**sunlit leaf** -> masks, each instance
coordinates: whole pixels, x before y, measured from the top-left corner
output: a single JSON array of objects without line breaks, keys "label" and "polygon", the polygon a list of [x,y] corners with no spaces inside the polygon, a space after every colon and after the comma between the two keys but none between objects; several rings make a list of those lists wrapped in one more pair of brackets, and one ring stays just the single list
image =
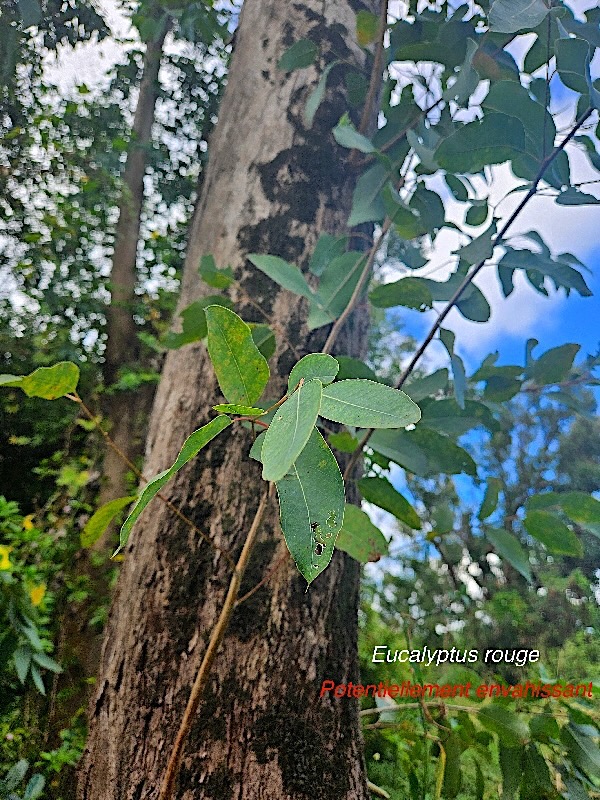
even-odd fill
[{"label": "sunlit leaf", "polygon": [[374,525],[366,513],[356,506],[347,503],[345,508],[344,521],[335,543],[336,548],[347,553],[353,558],[361,563],[377,562],[380,558],[388,553],[388,543],[381,530]]}]

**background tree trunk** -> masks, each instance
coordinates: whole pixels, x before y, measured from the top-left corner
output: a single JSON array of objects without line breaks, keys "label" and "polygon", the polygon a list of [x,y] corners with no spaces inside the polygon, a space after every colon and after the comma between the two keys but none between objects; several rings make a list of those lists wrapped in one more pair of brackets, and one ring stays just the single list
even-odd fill
[{"label": "background tree trunk", "polygon": [[[157,6],[153,14],[163,16],[154,38],[147,43],[131,135],[131,143],[122,177],[123,187],[116,230],[111,272],[111,301],[107,309],[107,339],[103,372],[105,386],[110,387],[117,379],[121,368],[133,365],[138,361],[140,348],[134,316],[137,281],[137,257],[144,197],[144,181],[159,89],[158,79],[163,53],[164,42],[171,25],[171,19]],[[144,386],[141,392],[118,392],[104,396],[104,411],[110,423],[112,439],[128,457],[133,458],[141,452],[147,415],[152,399],[152,391]],[[106,452],[103,467],[104,486],[100,498],[100,505],[127,493],[126,479],[127,467],[115,452],[109,448]],[[108,547],[105,536],[95,546],[100,552]]]},{"label": "background tree trunk", "polygon": [[[343,69],[332,70],[327,96],[311,129],[305,129],[302,110],[318,76],[313,69],[284,74],[276,70],[277,60],[291,43],[307,36],[320,45],[320,68],[338,57],[363,66],[364,53],[355,43],[355,13],[361,9],[377,11],[377,2],[303,0],[290,5],[273,0],[245,0],[229,80],[192,229],[181,300],[183,308],[202,293],[197,271],[200,255],[212,252],[219,266],[233,265],[240,284],[238,308],[246,320],[264,322],[246,295],[263,308],[301,354],[322,345],[322,334],[308,336],[304,302],[280,289],[245,260],[249,252],[277,254],[304,267],[320,232],[341,232],[349,212],[354,176],[345,151],[336,146],[330,131],[346,108]],[[317,698],[322,679],[357,680],[358,564],[339,552],[307,593],[305,583],[288,560],[271,581],[236,610],[184,756],[178,798],[356,800],[368,798],[356,702]],[[89,742],[80,772],[79,795],[86,800],[118,800],[156,797],[193,678],[224,597],[231,572],[226,562],[157,501],[137,528],[126,553],[107,630],[99,679],[91,706]],[[248,432],[240,428],[216,441],[169,486],[169,496],[220,546],[238,555],[259,500],[260,469],[246,457],[252,441]],[[186,435],[210,419],[210,407],[220,394],[203,344],[169,353],[150,424],[146,473],[155,474],[173,461]],[[266,518],[242,588],[242,594],[256,584],[285,549],[274,503]],[[270,396],[279,398],[296,357],[279,334],[277,351],[271,362]],[[342,350],[361,356],[366,346],[365,310],[349,323]]]}]

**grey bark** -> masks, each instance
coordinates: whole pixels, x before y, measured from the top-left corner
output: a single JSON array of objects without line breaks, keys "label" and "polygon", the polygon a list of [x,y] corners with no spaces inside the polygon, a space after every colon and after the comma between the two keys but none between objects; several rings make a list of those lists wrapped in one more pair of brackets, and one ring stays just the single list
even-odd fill
[{"label": "grey bark", "polygon": [[[305,267],[320,232],[342,232],[349,212],[355,175],[348,164],[348,152],[336,146],[330,131],[346,108],[343,69],[333,69],[327,96],[310,131],[303,125],[304,104],[325,64],[338,57],[363,66],[365,53],[355,44],[355,13],[363,8],[377,12],[377,2],[303,0],[289,5],[273,0],[246,0],[237,33],[235,51],[201,197],[193,222],[180,306],[184,307],[203,294],[196,269],[201,255],[212,252],[219,266],[232,265],[243,291],[238,291],[237,309],[247,321],[264,322],[253,304],[259,304],[301,353],[320,348],[323,333],[308,335],[304,302],[277,287],[245,258],[252,252],[276,254]],[[179,780],[178,799],[367,800],[357,702],[318,698],[321,681],[328,678],[343,682],[358,679],[357,650],[358,564],[340,553],[306,593],[306,584],[288,561],[267,584],[236,610],[189,740]],[[225,595],[230,574],[227,562],[156,501],[140,522],[128,546],[106,633],[99,679],[90,709],[90,735],[80,771],[79,797],[86,800],[138,800],[156,797],[194,676]],[[216,440],[168,486],[169,496],[220,546],[237,556],[259,501],[260,470],[247,456],[251,443],[249,432],[239,428]],[[209,409],[221,397],[203,344],[169,353],[155,403],[148,437],[146,474],[153,475],[172,463],[186,435],[209,420]],[[274,505],[268,513],[242,588],[242,594],[258,582],[285,549]],[[283,75],[275,66],[290,43],[308,36],[319,44],[322,55],[318,67]],[[279,398],[295,357],[280,335],[267,396]],[[340,350],[362,356],[367,341],[364,309],[350,321]]]}]

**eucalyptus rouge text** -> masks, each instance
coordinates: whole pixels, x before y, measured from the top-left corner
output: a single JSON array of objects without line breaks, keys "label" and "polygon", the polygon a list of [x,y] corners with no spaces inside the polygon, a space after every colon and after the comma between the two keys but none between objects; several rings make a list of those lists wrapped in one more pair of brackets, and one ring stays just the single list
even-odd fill
[{"label": "eucalyptus rouge text", "polygon": [[516,650],[486,649],[480,659],[480,651],[476,649],[469,650],[456,648],[431,650],[426,646],[421,649],[413,649],[393,650],[384,645],[373,647],[372,663],[416,663],[427,666],[434,664],[438,666],[445,663],[475,663],[481,660],[488,664],[513,663],[517,666],[521,667],[528,663],[535,663],[541,658],[538,650],[525,648]]}]

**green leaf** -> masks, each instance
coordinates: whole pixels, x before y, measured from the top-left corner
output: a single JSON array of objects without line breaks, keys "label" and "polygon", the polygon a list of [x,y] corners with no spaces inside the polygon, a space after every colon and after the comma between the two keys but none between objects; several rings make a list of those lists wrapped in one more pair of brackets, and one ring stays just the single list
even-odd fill
[{"label": "green leaf", "polygon": [[46,695],[45,687],[39,670],[36,665],[31,664],[31,676],[33,680],[34,684],[40,693],[44,696]]},{"label": "green leaf", "polygon": [[126,507],[136,500],[136,496],[128,496],[115,499],[98,508],[85,525],[81,534],[80,541],[82,547],[91,547],[97,542],[117,515]]},{"label": "green leaf", "polygon": [[403,390],[416,402],[435,395],[442,391],[447,387],[449,374],[447,369],[440,369],[430,375],[421,378],[417,378],[406,384]]},{"label": "green leaf", "polygon": [[45,786],[45,779],[40,773],[35,773],[28,782],[23,795],[23,800],[36,800],[41,796]]},{"label": "green leaf", "polygon": [[578,38],[557,39],[555,46],[556,66],[561,80],[565,86],[577,92],[584,94],[588,91],[587,74],[589,67],[590,51],[588,42]]},{"label": "green leaf", "polygon": [[461,105],[465,105],[479,84],[480,78],[477,72],[473,67],[473,58],[478,49],[478,44],[473,39],[469,38],[466,45],[466,55],[457,77],[453,84],[445,89],[442,96],[446,100],[451,100]]},{"label": "green leaf", "polygon": [[493,0],[488,15],[489,26],[491,31],[501,33],[515,33],[522,30],[535,28],[545,19],[550,9],[543,0]]},{"label": "green leaf", "polygon": [[403,392],[373,381],[349,379],[337,382],[324,388],[320,413],[324,418],[355,427],[384,428],[398,428],[417,423],[422,415],[419,407]]},{"label": "green leaf", "polygon": [[561,346],[553,348],[547,351],[538,359],[533,364],[530,369],[531,376],[538,385],[546,385],[560,382],[568,376],[573,366],[573,362],[581,347],[579,344],[566,344]]},{"label": "green leaf", "polygon": [[437,149],[435,157],[441,168],[449,171],[472,174],[482,171],[486,166],[502,163],[528,152],[526,142],[525,132],[522,122],[514,117],[496,113],[487,113],[481,120],[470,122],[457,128],[450,136],[442,140]]},{"label": "green leaf", "polygon": [[310,260],[309,267],[310,272],[316,276],[321,276],[324,271],[330,262],[345,252],[348,242],[348,236],[334,236],[325,233],[320,235]]},{"label": "green leaf", "polygon": [[249,254],[248,259],[251,263],[284,289],[286,289],[294,293],[311,299],[313,295],[302,273],[298,267],[276,256],[269,255]]},{"label": "green leaf", "polygon": [[28,673],[31,661],[31,650],[27,647],[18,647],[13,654],[13,659],[17,675],[20,682],[24,684]]},{"label": "green leaf", "polygon": [[425,281],[416,277],[405,277],[393,283],[380,285],[370,292],[369,299],[374,306],[381,308],[389,308],[397,306],[402,306],[423,311],[432,308],[433,304],[431,293]]},{"label": "green leaf", "polygon": [[535,744],[531,743],[526,747],[523,761],[523,765],[521,787],[521,797],[525,798],[544,797],[555,797],[555,788],[548,767],[544,758]]},{"label": "green leaf", "polygon": [[370,445],[375,450],[414,474],[424,477],[440,474],[458,474],[463,472],[475,476],[477,469],[475,463],[469,454],[447,437],[425,427],[419,426],[413,431],[376,431],[370,439]]},{"label": "green leaf", "polygon": [[494,245],[497,228],[496,220],[494,219],[486,231],[455,252],[462,261],[470,265],[474,265],[487,260],[492,256],[494,249]]},{"label": "green leaf", "polygon": [[263,461],[262,460],[262,446],[266,435],[266,431],[262,431],[255,439],[249,452],[249,457],[259,462]]},{"label": "green leaf", "polygon": [[26,376],[0,375],[0,385],[22,389],[27,396],[49,400],[54,400],[75,392],[79,378],[79,369],[73,362],[60,362],[50,367],[41,367]]},{"label": "green leaf", "polygon": [[511,748],[516,747],[525,742],[528,738],[529,731],[525,722],[516,715],[513,711],[498,705],[491,704],[480,708],[477,717],[481,724],[489,730],[497,734],[502,745]]},{"label": "green leaf", "polygon": [[525,528],[530,535],[542,543],[551,554],[580,557],[584,554],[581,543],[573,531],[568,528],[566,524],[554,515],[546,511],[536,510],[529,510],[524,521]]},{"label": "green leaf", "polygon": [[500,734],[499,749],[499,760],[502,776],[502,800],[515,800],[519,786],[522,773],[521,763],[523,758],[524,750],[523,746],[508,746],[508,743],[504,742]]},{"label": "green leaf", "polygon": [[237,404],[219,404],[212,407],[214,410],[222,414],[232,414],[244,416],[259,416],[265,413],[265,409]]},{"label": "green leaf", "polygon": [[307,444],[287,475],[276,483],[280,506],[280,518],[282,530],[289,550],[299,570],[309,584],[327,567],[331,559],[337,534],[342,525],[344,514],[344,484],[337,462],[320,433],[314,428]]},{"label": "green leaf", "polygon": [[454,197],[459,202],[467,202],[469,196],[467,188],[464,184],[458,177],[451,173],[447,173],[444,177],[450,191]]},{"label": "green leaf", "polygon": [[[440,328],[440,339],[447,351],[450,357],[453,374],[453,385],[455,398],[459,408],[465,410],[465,395],[467,386],[466,381],[466,374],[464,364],[462,360],[455,352],[455,333],[446,329]],[[482,302],[487,303],[485,297]]]},{"label": "green leaf", "polygon": [[291,371],[288,382],[288,392],[292,392],[298,384],[301,379],[308,381],[312,379],[317,378],[323,385],[327,385],[333,382],[339,370],[339,364],[336,359],[327,354],[314,353],[316,354],[308,354],[298,361]]},{"label": "green leaf", "polygon": [[399,491],[386,479],[382,477],[372,477],[359,480],[358,485],[359,490],[366,501],[386,510],[410,528],[416,530],[420,530],[422,526],[419,516],[413,507]]},{"label": "green leaf", "polygon": [[274,333],[268,325],[262,324],[251,324],[250,326],[254,343],[266,360],[269,360],[276,351],[276,341]]},{"label": "green leaf", "polygon": [[371,368],[366,364],[358,359],[347,356],[335,356],[338,362],[340,367],[337,377],[338,381],[350,378],[361,378],[376,381],[377,377]]},{"label": "green leaf", "polygon": [[363,252],[349,251],[331,261],[326,268],[321,277],[317,295],[313,300],[307,324],[310,330],[314,329],[330,322],[339,317],[346,307],[362,274],[365,264],[366,256]]},{"label": "green leaf", "polygon": [[427,403],[423,409],[421,425],[449,436],[461,436],[468,431],[481,425],[492,431],[499,431],[499,426],[488,407],[484,404],[477,401],[465,401],[463,407],[459,406],[458,402],[450,398]]},{"label": "green leaf", "polygon": [[570,723],[561,729],[561,740],[563,744],[567,749],[571,758],[575,765],[579,767],[591,778],[600,776],[600,750],[594,740],[590,737],[585,735],[581,732],[580,726]]},{"label": "green leaf", "polygon": [[487,202],[485,201],[475,201],[469,208],[466,214],[465,222],[470,226],[477,227],[485,223],[489,212]]},{"label": "green leaf", "polygon": [[313,430],[318,416],[321,403],[322,384],[318,379],[306,381],[276,410],[272,421],[268,429],[263,443],[261,456],[263,464],[262,476],[264,480],[277,482],[286,475],[306,445]]},{"label": "green leaf", "polygon": [[376,149],[370,140],[365,136],[358,132],[346,112],[342,117],[332,132],[335,139],[338,144],[346,148],[353,149],[366,154],[375,153]]},{"label": "green leaf", "polygon": [[503,529],[491,528],[487,528],[485,532],[486,537],[493,546],[496,552],[504,559],[528,581],[532,582],[532,575],[528,555],[515,535]]},{"label": "green leaf", "polygon": [[539,741],[546,742],[552,739],[558,739],[560,735],[560,728],[555,717],[551,716],[550,708],[546,707],[546,713],[540,714],[534,714],[529,721],[529,725],[532,737]]},{"label": "green leaf", "polygon": [[347,431],[342,431],[342,432],[330,434],[328,438],[329,444],[336,449],[341,452],[351,453],[355,451],[359,443],[359,440]]},{"label": "green leaf", "polygon": [[182,331],[178,333],[171,331],[162,339],[161,344],[170,349],[176,349],[190,343],[202,340],[207,336],[208,330],[205,312],[207,305],[220,305],[233,310],[233,304],[228,297],[217,295],[210,295],[192,303],[180,312],[182,323]]},{"label": "green leaf", "polygon": [[205,309],[208,328],[208,350],[222,393],[229,402],[251,406],[261,396],[268,381],[270,372],[267,362],[254,343],[250,328],[234,312],[219,306],[210,306]]},{"label": "green leaf", "polygon": [[205,283],[213,288],[222,289],[228,288],[235,281],[231,267],[223,269],[218,269],[213,256],[211,254],[202,256],[199,268],[199,273],[202,279]]},{"label": "green leaf", "polygon": [[588,193],[583,192],[574,187],[569,187],[560,193],[556,198],[556,203],[560,205],[567,206],[592,205],[596,205],[600,204],[600,198],[594,196]]},{"label": "green leaf", "polygon": [[458,796],[462,785],[462,773],[460,759],[462,751],[462,746],[460,737],[457,732],[453,732],[448,735],[444,744],[446,752],[446,761],[443,782],[443,797],[452,800]]},{"label": "green leaf", "polygon": [[373,524],[367,514],[361,509],[354,505],[346,504],[343,524],[336,540],[335,547],[347,553],[353,558],[361,563],[375,562],[388,553],[388,542],[380,529]]},{"label": "green leaf", "polygon": [[361,47],[365,47],[372,43],[377,39],[379,30],[379,18],[377,15],[365,10],[360,10],[356,16],[356,29],[357,39]]},{"label": "green leaf", "polygon": [[321,75],[317,85],[306,102],[304,113],[304,121],[307,128],[312,127],[315,115],[323,99],[325,93],[327,81],[330,73],[333,68],[341,62],[337,60],[330,63],[324,70]]},{"label": "green leaf", "polygon": [[33,660],[40,666],[53,672],[58,674],[63,672],[62,667],[55,660],[50,657],[45,653],[41,652],[37,652],[32,655]]},{"label": "green leaf", "polygon": [[488,518],[497,508],[499,496],[502,486],[500,479],[493,477],[489,477],[487,480],[487,484],[484,497],[478,513],[478,519],[482,521]]},{"label": "green leaf", "polygon": [[193,432],[186,440],[176,460],[170,468],[160,473],[145,486],[138,499],[122,527],[120,533],[120,550],[126,544],[133,526],[143,511],[150,502],[170,479],[174,475],[186,464],[197,455],[200,450],[232,423],[228,416],[220,415],[201,428]]},{"label": "green leaf", "polygon": [[42,11],[38,0],[17,0],[18,7],[24,30],[39,23],[42,18]]},{"label": "green leaf", "polygon": [[379,222],[384,219],[386,212],[381,192],[389,179],[389,170],[384,164],[376,163],[359,177],[354,191],[352,209],[347,223],[350,228],[366,222]]},{"label": "green leaf", "polygon": [[582,492],[575,491],[562,493],[551,492],[533,496],[528,499],[527,506],[528,510],[545,510],[552,509],[561,510],[574,522],[582,524],[600,524],[600,501],[592,496]]},{"label": "green leaf", "polygon": [[288,72],[303,68],[309,67],[315,62],[318,55],[318,48],[316,44],[308,39],[301,39],[290,46],[284,53],[279,60],[277,64],[278,69]]}]

